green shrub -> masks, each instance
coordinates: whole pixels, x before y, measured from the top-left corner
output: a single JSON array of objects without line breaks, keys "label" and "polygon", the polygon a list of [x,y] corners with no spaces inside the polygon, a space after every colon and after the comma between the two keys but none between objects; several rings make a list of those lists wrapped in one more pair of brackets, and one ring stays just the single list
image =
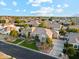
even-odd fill
[{"label": "green shrub", "polygon": [[67,48],[67,52],[68,56],[74,56],[76,54],[76,50],[72,47],[68,47],[70,48]]},{"label": "green shrub", "polygon": [[73,47],[73,44],[71,44],[65,43],[64,46],[66,48]]},{"label": "green shrub", "polygon": [[78,32],[77,29],[73,28],[74,29],[68,29],[67,32]]}]

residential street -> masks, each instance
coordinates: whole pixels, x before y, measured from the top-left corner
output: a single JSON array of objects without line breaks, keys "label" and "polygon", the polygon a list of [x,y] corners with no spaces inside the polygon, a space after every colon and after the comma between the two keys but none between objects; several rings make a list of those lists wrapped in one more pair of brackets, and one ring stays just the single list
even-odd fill
[{"label": "residential street", "polygon": [[62,53],[64,46],[64,41],[62,40],[57,40],[55,39],[53,48],[50,52],[49,55],[53,56],[58,57],[60,53]]},{"label": "residential street", "polygon": [[46,55],[36,52],[26,49],[16,46],[5,43],[0,41],[0,51],[7,54],[12,56],[16,58],[17,59],[56,59],[56,58],[48,56],[49,55]]}]

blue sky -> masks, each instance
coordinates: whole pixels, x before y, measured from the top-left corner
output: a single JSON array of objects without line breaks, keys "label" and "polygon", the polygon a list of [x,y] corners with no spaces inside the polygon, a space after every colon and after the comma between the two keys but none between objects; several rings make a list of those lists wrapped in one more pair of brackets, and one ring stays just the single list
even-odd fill
[{"label": "blue sky", "polygon": [[6,15],[13,16],[71,16],[79,13],[79,0],[0,0],[0,16]]}]

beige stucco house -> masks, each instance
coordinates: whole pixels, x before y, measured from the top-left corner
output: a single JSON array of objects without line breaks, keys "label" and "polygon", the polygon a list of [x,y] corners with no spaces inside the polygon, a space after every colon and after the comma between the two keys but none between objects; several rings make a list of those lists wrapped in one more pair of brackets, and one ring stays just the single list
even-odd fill
[{"label": "beige stucco house", "polygon": [[40,42],[45,41],[46,41],[47,36],[48,37],[53,40],[54,34],[56,34],[55,37],[57,37],[57,33],[52,31],[52,30],[45,28],[36,27],[32,27],[31,32],[31,36],[35,36],[38,35],[40,40]]}]

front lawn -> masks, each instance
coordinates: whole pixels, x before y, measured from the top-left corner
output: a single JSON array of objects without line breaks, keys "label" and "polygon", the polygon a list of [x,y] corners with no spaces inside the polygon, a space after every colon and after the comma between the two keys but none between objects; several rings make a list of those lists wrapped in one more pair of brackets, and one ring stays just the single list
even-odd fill
[{"label": "front lawn", "polygon": [[38,50],[36,46],[35,41],[27,42],[29,41],[25,41],[19,45],[26,47],[33,49]]},{"label": "front lawn", "polygon": [[22,41],[21,39],[17,39],[13,42],[12,43],[16,44]]}]

